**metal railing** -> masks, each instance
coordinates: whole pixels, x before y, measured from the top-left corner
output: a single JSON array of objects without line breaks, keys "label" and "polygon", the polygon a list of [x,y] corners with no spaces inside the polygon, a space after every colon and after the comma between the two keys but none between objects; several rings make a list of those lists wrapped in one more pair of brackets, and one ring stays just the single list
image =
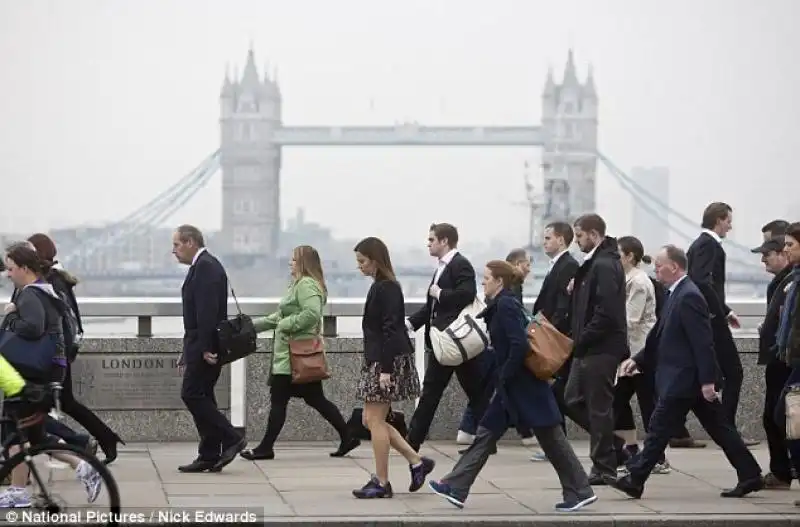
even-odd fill
[{"label": "metal railing", "polygon": [[[182,307],[180,298],[86,298],[78,299],[82,317],[94,317],[135,318],[137,322],[136,337],[153,337],[153,319],[160,317],[182,317]],[[341,317],[361,317],[363,313],[364,298],[331,298],[323,308],[323,335],[329,337],[338,336],[337,319]],[[740,316],[742,328],[736,333],[745,334],[753,334],[764,316],[765,308],[765,300],[761,299],[730,301],[729,306]],[[239,298],[239,304],[243,312],[252,316],[262,316],[277,311],[279,298]],[[424,299],[416,298],[407,300],[405,306],[407,315],[413,313],[423,305]],[[236,313],[236,305],[231,297],[227,313],[232,314]],[[528,309],[532,308],[535,298],[526,298],[524,303]]]}]

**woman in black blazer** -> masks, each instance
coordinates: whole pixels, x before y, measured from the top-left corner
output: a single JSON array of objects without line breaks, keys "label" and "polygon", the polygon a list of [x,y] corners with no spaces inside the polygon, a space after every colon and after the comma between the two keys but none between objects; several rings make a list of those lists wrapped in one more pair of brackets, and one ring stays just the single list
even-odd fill
[{"label": "woman in black blazer", "polygon": [[435,465],[433,460],[420,456],[386,420],[392,402],[416,399],[420,393],[419,377],[415,366],[414,347],[409,338],[405,325],[405,310],[403,292],[395,277],[386,245],[379,238],[369,237],[359,242],[354,249],[359,269],[365,275],[375,279],[367,295],[362,322],[364,350],[364,358],[357,393],[360,400],[364,402],[363,421],[370,432],[377,473],[361,488],[352,491],[356,499],[391,498],[393,493],[388,477],[388,461],[390,444],[408,460],[411,476],[410,493],[420,489]]}]

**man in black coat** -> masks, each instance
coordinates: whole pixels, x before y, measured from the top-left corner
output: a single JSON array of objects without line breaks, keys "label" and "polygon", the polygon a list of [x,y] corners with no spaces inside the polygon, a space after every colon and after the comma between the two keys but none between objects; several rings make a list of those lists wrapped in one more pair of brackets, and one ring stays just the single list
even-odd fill
[{"label": "man in black coat", "polygon": [[407,441],[417,452],[426,438],[443,393],[454,373],[468,398],[469,405],[475,418],[479,422],[488,404],[488,395],[485,389],[478,357],[455,367],[441,365],[433,355],[430,337],[430,328],[445,329],[458,318],[459,313],[476,300],[477,286],[475,271],[469,260],[457,251],[458,231],[453,225],[445,223],[431,224],[428,239],[429,254],[438,260],[439,265],[431,281],[425,305],[407,319],[407,327],[412,332],[424,327],[426,358],[426,367],[420,399],[410,422]]},{"label": "man in black coat", "polygon": [[[548,224],[544,229],[543,244],[543,250],[550,259],[548,270],[535,301],[532,312],[533,315],[542,314],[554,327],[567,336],[571,336],[570,319],[571,292],[568,288],[579,268],[579,264],[569,251],[574,235],[572,228],[568,223],[559,221]],[[571,356],[556,375],[552,387],[562,414],[568,415],[564,398],[565,387],[572,362]],[[562,425],[566,431],[566,420]],[[538,460],[538,456],[533,457]]]},{"label": "man in black coat", "polygon": [[219,357],[220,346],[217,334],[217,324],[227,319],[228,278],[225,270],[219,261],[206,250],[202,233],[195,226],[183,225],[177,229],[173,236],[173,253],[179,262],[190,266],[182,288],[183,321],[184,327],[183,351],[178,364],[183,371],[181,397],[192,416],[200,438],[197,457],[193,462],[179,467],[180,472],[217,472],[232,461],[246,445],[246,440],[237,433],[229,421],[218,409],[214,391],[221,372]]},{"label": "man in black coat", "polygon": [[[726,254],[721,242],[731,230],[733,216],[732,209],[727,203],[715,202],[708,205],[704,211],[701,224],[702,232],[690,246],[687,252],[688,262],[688,275],[704,295],[710,311],[716,356],[724,382],[722,392],[722,406],[730,422],[736,427],[736,418],[743,381],[743,369],[739,353],[730,328],[738,329],[740,325],[737,316],[726,303],[725,283],[726,279]],[[748,446],[758,444],[758,440],[745,440]],[[677,437],[686,435],[684,429]]]},{"label": "man in black coat", "polygon": [[759,351],[758,364],[765,365],[765,392],[763,418],[763,423],[770,455],[770,472],[764,478],[765,487],[772,489],[790,489],[792,478],[791,464],[786,444],[785,424],[776,423],[776,406],[782,403],[782,392],[791,372],[791,368],[783,361],[778,358],[776,337],[780,320],[780,312],[786,298],[786,291],[791,281],[791,272],[792,268],[784,251],[784,236],[780,235],[774,237],[751,251],[761,254],[766,270],[774,276],[767,288],[766,297],[767,307],[764,319],[759,328]]},{"label": "man in black coat", "polygon": [[620,364],[628,355],[625,275],[621,264],[616,239],[606,236],[606,223],[598,214],[588,214],[578,218],[574,224],[576,243],[586,255],[573,280],[572,294],[571,327],[574,344],[573,361],[565,388],[565,400],[569,417],[590,434],[590,454],[593,464],[589,482],[596,485],[606,484],[609,479],[615,479],[621,451],[624,442],[614,434],[615,423],[612,409],[617,370]]}]

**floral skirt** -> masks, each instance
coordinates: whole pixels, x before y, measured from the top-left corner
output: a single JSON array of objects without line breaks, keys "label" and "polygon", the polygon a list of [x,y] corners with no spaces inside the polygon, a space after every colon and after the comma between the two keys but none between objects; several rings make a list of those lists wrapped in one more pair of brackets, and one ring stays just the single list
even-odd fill
[{"label": "floral skirt", "polygon": [[387,389],[383,389],[379,384],[380,368],[379,363],[367,364],[366,362],[362,365],[360,381],[357,390],[357,396],[360,401],[379,403],[388,403],[416,399],[420,393],[420,383],[418,374],[415,364],[415,355],[402,355],[395,358],[391,375],[392,384]]}]

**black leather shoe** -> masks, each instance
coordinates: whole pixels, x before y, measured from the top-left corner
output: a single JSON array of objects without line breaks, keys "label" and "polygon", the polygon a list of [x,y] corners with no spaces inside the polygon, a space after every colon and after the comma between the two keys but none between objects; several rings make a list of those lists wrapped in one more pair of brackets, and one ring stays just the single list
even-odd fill
[{"label": "black leather shoe", "polygon": [[187,473],[192,473],[213,472],[215,467],[216,461],[196,459],[192,462],[186,465],[179,466],[178,469],[180,472]]},{"label": "black leather shoe", "polygon": [[218,461],[214,464],[212,468],[219,471],[232,462],[241,451],[247,446],[247,442],[245,438],[241,438],[238,442],[224,450],[221,455]]},{"label": "black leather shoe", "polygon": [[635,499],[641,498],[645,486],[634,481],[629,474],[618,479],[606,479],[608,485],[613,488],[621,491]]},{"label": "black leather shoe", "polygon": [[748,479],[740,482],[732,489],[722,491],[720,495],[727,498],[741,498],[751,493],[764,489],[764,480],[760,475],[758,477]]}]

